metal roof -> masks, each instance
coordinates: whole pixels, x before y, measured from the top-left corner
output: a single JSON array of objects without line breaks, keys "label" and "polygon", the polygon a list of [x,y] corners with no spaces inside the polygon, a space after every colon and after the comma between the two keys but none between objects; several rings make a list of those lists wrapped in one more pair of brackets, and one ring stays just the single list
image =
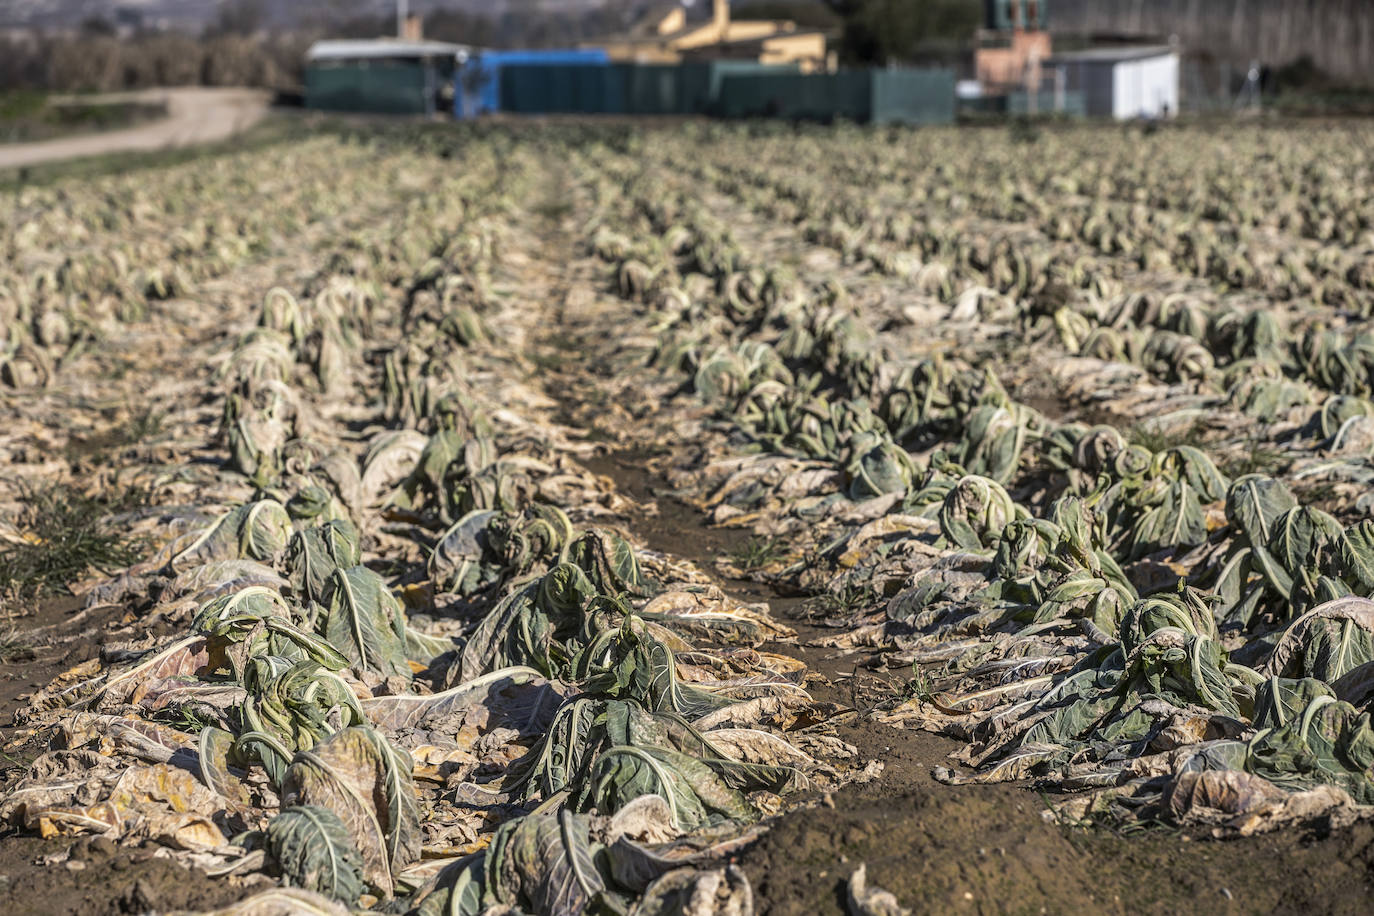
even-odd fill
[{"label": "metal roof", "polygon": [[320,40],[311,45],[307,52],[307,59],[311,61],[375,58],[418,57],[442,57],[465,56],[470,50],[468,46],[438,41],[410,41],[387,38],[368,40]]},{"label": "metal roof", "polygon": [[1104,47],[1053,54],[1048,60],[1048,64],[1065,63],[1114,63],[1138,60],[1177,54],[1177,50],[1169,45],[1156,45],[1152,46],[1136,46]]}]

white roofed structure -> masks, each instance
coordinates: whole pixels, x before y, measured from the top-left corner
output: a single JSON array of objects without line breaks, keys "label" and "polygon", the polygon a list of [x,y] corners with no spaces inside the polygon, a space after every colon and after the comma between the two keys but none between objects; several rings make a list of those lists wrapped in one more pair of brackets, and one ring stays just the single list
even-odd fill
[{"label": "white roofed structure", "polygon": [[390,38],[372,39],[334,39],[317,41],[308,48],[306,57],[309,62],[341,60],[355,60],[397,58],[436,58],[465,59],[470,50],[469,46],[439,41],[414,41]]},{"label": "white roofed structure", "polygon": [[1085,111],[1088,116],[1121,119],[1170,117],[1179,111],[1180,64],[1178,51],[1169,45],[1106,47],[1056,54],[1042,64],[1043,71],[1048,74],[1062,72],[1065,89],[1083,94]]}]

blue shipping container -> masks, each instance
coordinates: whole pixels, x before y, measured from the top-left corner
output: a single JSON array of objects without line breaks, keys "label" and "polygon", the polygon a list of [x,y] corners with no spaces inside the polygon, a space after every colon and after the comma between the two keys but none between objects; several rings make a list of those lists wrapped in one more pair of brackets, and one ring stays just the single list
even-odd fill
[{"label": "blue shipping container", "polygon": [[458,70],[455,75],[454,112],[456,118],[471,118],[483,113],[501,111],[501,71],[504,65],[536,64],[551,65],[604,65],[609,61],[604,49],[587,49],[517,50],[504,51],[488,50],[473,54]]}]

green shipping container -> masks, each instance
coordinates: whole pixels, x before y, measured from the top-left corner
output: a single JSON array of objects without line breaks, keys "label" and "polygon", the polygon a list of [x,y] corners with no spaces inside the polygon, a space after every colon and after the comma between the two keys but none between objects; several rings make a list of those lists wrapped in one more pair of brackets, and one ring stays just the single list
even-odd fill
[{"label": "green shipping container", "polygon": [[396,60],[360,60],[310,64],[304,74],[305,104],[307,108],[323,110],[404,114],[423,114],[435,111],[437,83],[433,69],[420,61]]}]

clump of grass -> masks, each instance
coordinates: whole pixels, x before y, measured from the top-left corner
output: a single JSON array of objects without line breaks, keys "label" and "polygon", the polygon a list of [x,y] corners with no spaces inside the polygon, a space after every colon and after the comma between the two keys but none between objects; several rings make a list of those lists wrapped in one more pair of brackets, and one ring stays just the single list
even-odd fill
[{"label": "clump of grass", "polygon": [[879,596],[872,591],[861,586],[847,584],[838,592],[826,592],[815,596],[807,601],[804,606],[808,617],[842,614],[850,614],[876,605],[879,601]]},{"label": "clump of grass", "polygon": [[1189,446],[1206,449],[1206,426],[1200,422],[1195,422],[1188,427],[1172,431],[1160,431],[1141,425],[1131,428],[1128,434],[1129,444],[1140,446],[1155,453],[1178,447]]},{"label": "clump of grass", "polygon": [[1218,468],[1228,477],[1234,479],[1249,474],[1257,473],[1271,476],[1283,464],[1284,456],[1279,450],[1260,445],[1252,445],[1240,456],[1221,462]]},{"label": "clump of grass", "polygon": [[169,710],[164,710],[159,714],[154,716],[157,720],[165,723],[180,731],[190,734],[198,734],[207,727],[220,725],[219,720],[203,710],[190,705],[185,705]]},{"label": "clump of grass", "polygon": [[165,418],[162,413],[153,409],[149,409],[133,416],[127,423],[124,430],[124,439],[129,444],[138,444],[162,434],[165,427]]},{"label": "clump of grass", "polygon": [[783,559],[787,554],[786,545],[776,538],[754,536],[742,545],[729,553],[728,558],[740,569],[747,572],[760,569]]},{"label": "clump of grass", "polygon": [[55,593],[93,571],[110,573],[137,562],[145,552],[141,540],[104,525],[104,518],[113,512],[124,511],[141,503],[145,497],[140,491],[129,491],[116,498],[86,496],[65,485],[56,484],[40,488],[24,488],[24,507],[17,525],[22,541],[0,546],[0,593],[26,598]]},{"label": "clump of grass", "polygon": [[548,201],[537,204],[533,209],[539,215],[550,220],[559,220],[572,212],[573,206],[570,202],[560,200],[556,201]]},{"label": "clump of grass", "polygon": [[18,633],[12,626],[8,631],[0,634],[0,663],[33,659],[36,655],[28,638]]}]

